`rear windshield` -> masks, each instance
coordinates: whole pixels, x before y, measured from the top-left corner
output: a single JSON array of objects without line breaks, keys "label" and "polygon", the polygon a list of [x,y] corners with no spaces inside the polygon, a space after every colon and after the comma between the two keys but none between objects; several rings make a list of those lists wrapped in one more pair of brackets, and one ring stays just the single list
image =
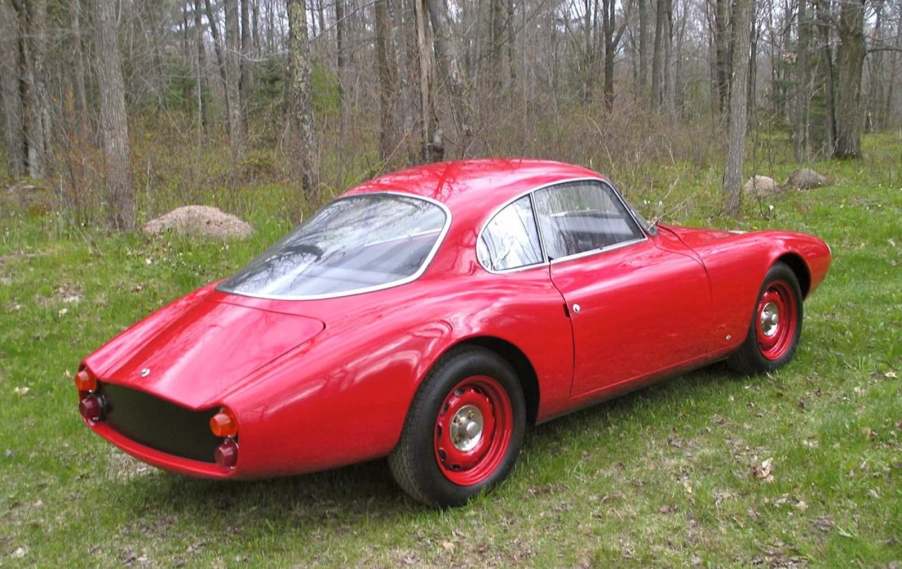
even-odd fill
[{"label": "rear windshield", "polygon": [[372,288],[381,288],[414,278],[423,270],[438,242],[447,221],[445,211],[434,203],[422,199],[391,194],[373,194],[344,198],[334,201],[265,252],[237,274],[219,287],[222,291],[251,296],[292,298],[349,294]]}]

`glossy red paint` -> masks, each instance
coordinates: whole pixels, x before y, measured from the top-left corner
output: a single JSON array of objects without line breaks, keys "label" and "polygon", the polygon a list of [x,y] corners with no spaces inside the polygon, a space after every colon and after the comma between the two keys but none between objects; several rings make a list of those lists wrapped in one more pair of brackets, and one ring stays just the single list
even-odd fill
[{"label": "glossy red paint", "polygon": [[411,400],[432,366],[450,348],[469,341],[501,346],[523,355],[538,382],[533,419],[538,423],[682,370],[721,359],[741,344],[752,318],[758,316],[757,298],[765,273],[777,260],[787,260],[800,271],[808,295],[822,282],[830,262],[829,248],[818,238],[800,233],[769,231],[742,234],[662,225],[640,241],[620,248],[507,273],[489,273],[479,263],[474,252],[479,231],[499,206],[536,188],[570,180],[605,178],[587,169],[554,162],[531,160],[477,160],[427,165],[383,176],[351,190],[346,195],[387,191],[409,193],[440,201],[451,211],[451,226],[425,272],[414,282],[364,294],[314,300],[274,300],[224,293],[212,283],[166,306],[125,331],[84,360],[85,367],[101,381],[140,390],[189,410],[212,411],[227,406],[240,424],[238,460],[232,468],[166,454],[127,438],[103,422],[85,422],[91,429],[129,453],[160,468],[208,478],[259,478],[320,470],[388,455],[398,441]]}]

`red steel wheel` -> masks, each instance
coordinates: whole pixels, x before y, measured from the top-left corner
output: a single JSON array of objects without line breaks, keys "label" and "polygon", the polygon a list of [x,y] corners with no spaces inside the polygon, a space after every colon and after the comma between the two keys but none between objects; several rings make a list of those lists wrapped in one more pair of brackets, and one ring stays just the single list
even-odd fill
[{"label": "red steel wheel", "polygon": [[473,497],[492,488],[507,477],[513,469],[522,446],[527,421],[525,396],[517,374],[509,362],[495,352],[481,346],[465,345],[451,350],[436,363],[420,386],[411,404],[399,442],[388,458],[389,466],[396,481],[410,496],[424,503],[443,507],[463,505]]},{"label": "red steel wheel", "polygon": [[778,262],[769,269],[762,284],[757,301],[753,306],[752,318],[744,342],[728,357],[728,364],[737,371],[748,374],[774,371],[788,362],[793,358],[801,335],[803,310],[803,298],[799,285],[798,277],[788,265]]},{"label": "red steel wheel", "polygon": [[462,486],[471,486],[483,483],[491,477],[505,459],[513,432],[513,409],[509,395],[502,385],[492,377],[482,375],[465,378],[455,385],[445,397],[435,421],[434,444],[435,457],[441,473],[452,483]]},{"label": "red steel wheel", "polygon": [[756,313],[756,336],[761,355],[768,360],[775,361],[784,357],[792,349],[797,324],[798,312],[796,296],[787,282],[779,280],[771,283],[760,297]]}]

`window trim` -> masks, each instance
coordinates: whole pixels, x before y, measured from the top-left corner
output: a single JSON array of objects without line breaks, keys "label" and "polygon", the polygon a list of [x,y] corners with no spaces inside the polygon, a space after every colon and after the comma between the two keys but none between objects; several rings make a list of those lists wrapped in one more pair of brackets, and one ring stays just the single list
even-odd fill
[{"label": "window trim", "polygon": [[217,291],[233,295],[259,299],[300,301],[338,298],[374,292],[407,284],[420,278],[430,266],[433,259],[444,241],[452,222],[452,213],[446,205],[432,198],[402,191],[383,190],[372,192],[364,192],[343,196],[333,200],[326,205],[331,205],[340,201],[376,196],[396,196],[424,201],[438,206],[445,215],[445,221],[432,248],[416,272],[406,277],[386,283],[333,293],[327,293],[312,295],[280,295],[252,294],[229,290],[222,288],[224,282],[216,287]]},{"label": "window trim", "polygon": [[[600,177],[577,177],[552,182],[529,189],[507,200],[493,210],[479,230],[473,251],[478,263],[483,269],[492,274],[503,274],[542,267],[586,257],[640,243],[649,239],[648,231],[637,218],[631,206],[627,203],[614,185],[609,181]],[[642,237],[587,251],[557,258],[549,261],[542,232],[536,215],[534,194],[539,191],[555,187],[555,186],[580,182],[593,182],[610,189],[618,201],[638,228]],[[494,270],[482,264],[476,254],[476,247],[483,234],[495,216],[505,208],[525,196],[529,196],[533,219],[539,239],[542,262],[509,269]]]}]

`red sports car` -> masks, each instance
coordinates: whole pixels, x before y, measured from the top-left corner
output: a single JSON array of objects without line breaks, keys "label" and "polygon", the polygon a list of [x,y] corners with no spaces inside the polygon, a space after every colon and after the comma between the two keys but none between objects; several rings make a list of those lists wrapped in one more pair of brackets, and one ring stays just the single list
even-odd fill
[{"label": "red sports car", "polygon": [[380,177],[344,193],[231,278],[202,287],[130,327],[83,361],[75,381],[86,426],[133,456],[161,468],[188,475],[224,479],[272,477],[320,470],[386,456],[398,484],[414,498],[433,505],[456,505],[507,477],[516,461],[527,425],[540,423],[682,371],[726,359],[743,374],[774,370],[793,358],[802,328],[802,302],[824,279],[832,256],[826,243],[813,236],[785,231],[734,232],[649,224],[629,206],[608,179],[583,167],[538,160],[472,160],[425,165]]}]

